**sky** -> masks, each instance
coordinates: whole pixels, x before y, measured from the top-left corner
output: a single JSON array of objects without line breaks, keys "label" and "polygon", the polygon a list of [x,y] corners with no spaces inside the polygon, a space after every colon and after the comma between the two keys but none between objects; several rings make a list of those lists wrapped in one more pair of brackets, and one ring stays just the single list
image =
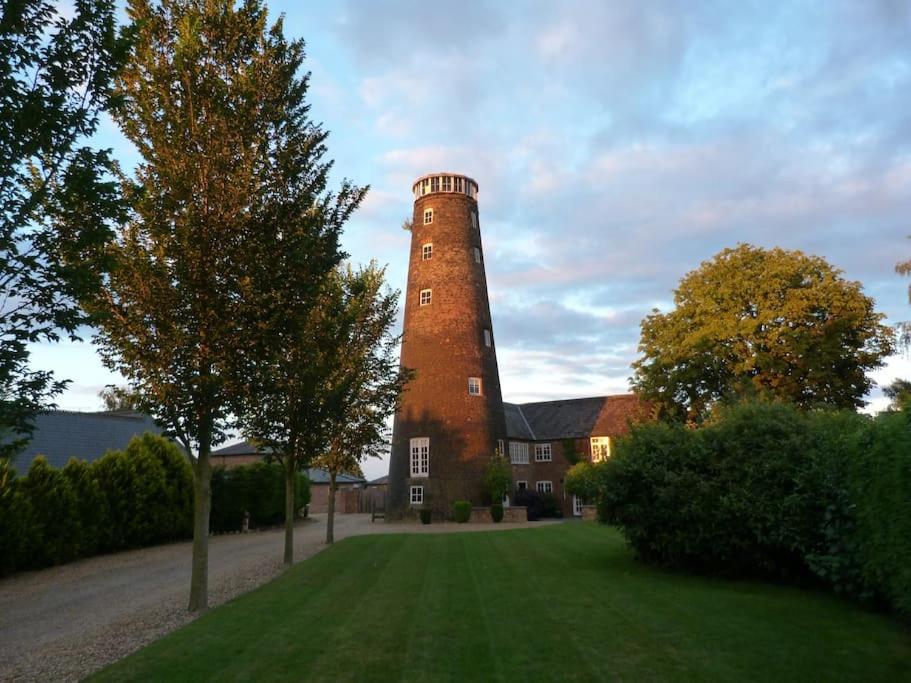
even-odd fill
[{"label": "sky", "polygon": [[[385,263],[390,286],[405,288],[410,235],[399,227],[412,212],[411,182],[433,170],[465,173],[479,182],[479,212],[504,401],[521,402],[625,392],[637,352],[640,320],[653,309],[671,310],[673,289],[683,276],[726,247],[742,242],[818,254],[862,285],[891,323],[911,319],[906,280],[895,274],[894,265],[911,253],[911,3],[900,0],[841,2],[625,2],[553,1],[428,3],[427,1],[270,2],[271,16],[285,15],[285,35],[306,40],[312,117],[331,131],[328,143],[336,186],[343,176],[371,188],[365,203],[347,226],[342,245],[355,263]],[[72,410],[100,410],[99,389],[122,380],[102,367],[88,333],[86,342],[34,346],[32,363],[73,381],[57,405]],[[129,167],[137,157],[110,121],[103,121],[96,139]],[[896,356],[872,375],[880,384],[911,375],[911,358]],[[373,460],[363,468],[367,477],[385,475],[387,463]],[[870,410],[884,407],[880,389],[870,394]]]}]

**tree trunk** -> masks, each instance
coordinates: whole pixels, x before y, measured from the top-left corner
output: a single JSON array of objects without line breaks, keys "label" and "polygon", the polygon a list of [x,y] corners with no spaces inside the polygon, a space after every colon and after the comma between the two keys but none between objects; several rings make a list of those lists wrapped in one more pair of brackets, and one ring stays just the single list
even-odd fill
[{"label": "tree trunk", "polygon": [[197,462],[194,468],[194,527],[190,594],[188,610],[194,612],[207,609],[208,567],[208,541],[211,499],[211,479],[210,444],[201,441]]},{"label": "tree trunk", "polygon": [[293,564],[294,546],[295,491],[296,480],[295,459],[287,454],[285,466],[285,529],[284,552],[284,565],[289,566]]},{"label": "tree trunk", "polygon": [[330,469],[330,480],[328,496],[328,508],[327,523],[326,544],[334,544],[334,523],[336,483],[336,472]]}]

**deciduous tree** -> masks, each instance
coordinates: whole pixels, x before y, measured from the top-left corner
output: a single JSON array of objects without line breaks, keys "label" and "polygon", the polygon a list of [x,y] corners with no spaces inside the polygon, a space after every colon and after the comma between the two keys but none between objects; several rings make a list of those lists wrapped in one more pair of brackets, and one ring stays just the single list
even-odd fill
[{"label": "deciduous tree", "polygon": [[125,58],[127,40],[116,32],[113,2],[78,0],[65,16],[56,3],[43,0],[13,0],[0,4],[0,174],[0,459],[8,462],[31,436],[33,415],[65,387],[66,381],[29,367],[29,343],[58,340],[62,334],[75,339],[77,329],[86,319],[75,302],[85,288],[97,283],[90,270],[77,259],[83,250],[104,241],[109,235],[108,221],[120,219],[119,193],[106,174],[113,166],[108,154],[83,145],[95,129],[100,113],[110,104],[112,77]]},{"label": "deciduous tree", "polygon": [[[237,361],[246,346],[254,346],[266,317],[277,315],[281,301],[250,301],[260,292],[250,284],[273,265],[269,259],[284,246],[295,251],[311,249],[310,263],[337,260],[337,236],[323,214],[332,211],[330,197],[314,202],[326,186],[327,166],[310,163],[324,148],[325,132],[307,120],[306,79],[297,74],[303,59],[303,42],[284,39],[281,21],[269,26],[263,3],[251,0],[238,5],[230,0],[130,0],[127,11],[137,30],[132,59],[116,83],[121,101],[114,118],[142,156],[129,192],[132,218],[108,252],[113,262],[104,295],[93,302],[100,319],[99,340],[105,362],[125,375],[147,409],[192,454],[194,475],[194,543],[189,610],[206,608],[212,446],[224,440],[237,392]],[[311,297],[312,278],[301,278],[301,297]],[[286,228],[288,240],[277,245]]]},{"label": "deciduous tree", "polygon": [[694,421],[701,420],[713,403],[734,392],[754,392],[806,406],[859,407],[872,383],[866,372],[883,365],[883,358],[893,351],[893,332],[882,323],[884,316],[874,310],[874,301],[863,294],[859,283],[843,279],[840,271],[821,258],[776,248],[768,250],[748,245],[725,250],[684,277],[675,292],[675,310],[664,314],[656,310],[641,322],[640,359],[634,365],[633,385],[642,396],[652,400],[667,414]]}]

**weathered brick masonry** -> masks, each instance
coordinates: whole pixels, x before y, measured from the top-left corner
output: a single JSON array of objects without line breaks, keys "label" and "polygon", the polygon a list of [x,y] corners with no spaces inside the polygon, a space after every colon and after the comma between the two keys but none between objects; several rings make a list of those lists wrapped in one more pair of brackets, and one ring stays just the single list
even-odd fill
[{"label": "weathered brick masonry", "polygon": [[[430,507],[439,515],[447,515],[456,499],[480,503],[481,479],[485,465],[500,440],[507,438],[489,306],[475,182],[469,178],[452,174],[437,175],[436,190],[420,194],[423,179],[418,180],[414,209],[401,358],[402,366],[414,369],[416,374],[403,396],[401,407],[395,418],[390,466],[389,511],[402,513],[410,506],[411,486],[422,487],[423,507]],[[411,439],[429,438],[429,470],[425,476],[412,476],[410,461]],[[469,378],[481,378],[480,395],[469,394]],[[429,304],[421,305],[421,290],[431,290]],[[450,178],[449,191],[442,190],[442,177]],[[424,247],[431,244],[430,258],[424,256]],[[425,215],[432,211],[432,219],[425,224]]]}]

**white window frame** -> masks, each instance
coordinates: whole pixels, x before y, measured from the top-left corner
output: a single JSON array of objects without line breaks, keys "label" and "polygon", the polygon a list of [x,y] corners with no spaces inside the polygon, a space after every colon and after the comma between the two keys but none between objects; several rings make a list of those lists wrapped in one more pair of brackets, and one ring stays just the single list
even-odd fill
[{"label": "white window frame", "polygon": [[492,347],[492,335],[490,329],[484,329],[483,332],[484,339],[484,343],[486,347]]},{"label": "white window frame", "polygon": [[410,472],[412,478],[425,477],[429,477],[429,437],[418,437],[410,439],[409,443],[410,449]]},{"label": "white window frame", "polygon": [[463,178],[456,176],[454,180],[455,184],[454,187],[454,191],[461,193],[463,192]]},{"label": "white window frame", "polygon": [[539,444],[535,444],[534,449],[534,458],[535,462],[552,462],[552,448],[551,443],[541,443]]},{"label": "white window frame", "polygon": [[423,215],[423,224],[428,225],[433,223],[433,208],[425,208]]},{"label": "white window frame", "polygon": [[476,247],[473,247],[473,254],[475,263],[480,264],[482,261],[481,256],[481,252],[480,248]]},{"label": "white window frame", "polygon": [[528,456],[528,446],[527,442],[509,441],[509,453],[511,465],[512,464],[524,465],[529,463]]},{"label": "white window frame", "polygon": [[483,395],[483,391],[482,382],[481,378],[477,377],[468,377],[468,391],[469,395],[475,396],[479,396]]},{"label": "white window frame", "polygon": [[[431,305],[432,301],[432,289],[424,289],[420,291],[419,298],[419,302],[420,306],[424,306]],[[425,294],[427,295],[425,301]]]},{"label": "white window frame", "polygon": [[441,176],[432,176],[430,179],[430,188],[431,186],[430,192],[440,192],[440,182]]},{"label": "white window frame", "polygon": [[[528,481],[526,480],[517,480],[516,483],[516,489],[517,491],[528,490]],[[522,485],[524,485],[524,489],[523,487]]]},{"label": "white window frame", "polygon": [[610,457],[611,453],[611,446],[610,437],[605,436],[603,437],[591,437],[590,440],[592,462],[600,462]]},{"label": "white window frame", "polygon": [[424,501],[423,497],[424,487],[422,486],[410,486],[410,495],[409,497],[411,506],[422,505]]},{"label": "white window frame", "polygon": [[479,226],[478,225],[478,217],[476,212],[475,211],[471,211],[471,221],[473,229],[477,230]]},{"label": "white window frame", "polygon": [[422,245],[422,261],[432,260],[433,252],[433,243],[426,243]]},{"label": "white window frame", "polygon": [[536,491],[539,493],[547,493],[552,494],[554,490],[553,486],[553,482],[550,480],[542,480],[536,482]]},{"label": "white window frame", "polygon": [[442,179],[441,190],[444,192],[452,192],[452,176],[443,176]]}]

